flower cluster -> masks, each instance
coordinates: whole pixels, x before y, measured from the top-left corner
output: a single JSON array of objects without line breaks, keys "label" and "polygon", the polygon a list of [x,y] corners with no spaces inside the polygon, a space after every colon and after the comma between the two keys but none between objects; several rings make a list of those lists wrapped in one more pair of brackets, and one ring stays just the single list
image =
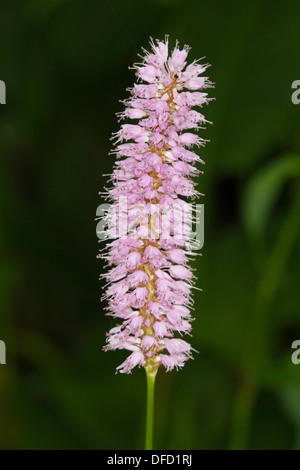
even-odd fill
[{"label": "flower cluster", "polygon": [[[175,236],[175,228],[179,221],[173,207],[181,207],[184,212],[188,204],[184,198],[194,198],[198,195],[192,177],[199,173],[194,164],[201,160],[191,149],[192,145],[203,146],[206,142],[195,133],[206,121],[201,113],[192,109],[207,103],[211,100],[203,90],[213,85],[206,77],[200,76],[209,65],[195,61],[187,65],[188,46],[180,49],[177,43],[169,56],[167,37],[164,42],[151,42],[152,52],[145,51],[142,63],[134,65],[138,81],[130,91],[130,98],[124,101],[125,110],[119,117],[133,119],[133,123],[122,125],[120,130],[115,136],[117,161],[111,178],[113,186],[107,190],[113,211],[109,210],[105,217],[108,224],[107,235],[116,228],[117,220],[111,213],[118,214],[119,221],[126,216],[130,229],[108,243],[102,257],[106,258],[110,270],[104,276],[107,281],[105,297],[108,301],[108,314],[123,321],[108,332],[106,350],[127,349],[131,355],[116,369],[129,374],[136,365],[153,368],[154,372],[162,364],[167,371],[182,367],[187,359],[192,357],[192,346],[179,336],[191,333],[191,311],[192,305],[191,290],[196,279],[188,263],[193,249],[189,224],[185,224],[180,237]],[[164,236],[165,230],[162,213],[170,213],[169,223],[172,227],[168,237]]]}]

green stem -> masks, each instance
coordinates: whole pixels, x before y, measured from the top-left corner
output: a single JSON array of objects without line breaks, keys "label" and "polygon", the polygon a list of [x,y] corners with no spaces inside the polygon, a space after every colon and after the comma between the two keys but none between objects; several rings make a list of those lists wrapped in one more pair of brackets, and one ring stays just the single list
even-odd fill
[{"label": "green stem", "polygon": [[146,370],[147,384],[147,402],[146,425],[146,431],[145,446],[145,450],[153,450],[153,433],[154,411],[154,397],[155,381],[157,370],[155,372],[151,366],[148,366],[144,369]]}]

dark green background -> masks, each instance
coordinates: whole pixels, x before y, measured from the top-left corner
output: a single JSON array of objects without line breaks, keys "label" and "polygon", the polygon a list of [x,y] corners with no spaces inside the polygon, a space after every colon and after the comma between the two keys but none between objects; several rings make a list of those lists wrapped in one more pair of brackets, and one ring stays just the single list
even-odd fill
[{"label": "dark green background", "polygon": [[253,0],[249,1],[115,0],[2,0],[0,8],[0,79],[7,83],[7,104],[0,106],[0,338],[7,344],[7,364],[0,366],[0,447],[6,449],[134,449],[144,447],[145,377],[142,369],[129,376],[115,375],[115,367],[125,358],[124,352],[104,353],[101,349],[112,320],[104,316],[100,302],[101,288],[98,278],[103,268],[96,257],[98,247],[94,219],[105,179],[102,174],[111,172],[114,157],[108,155],[111,146],[110,137],[119,127],[114,113],[123,110],[119,100],[127,97],[126,88],[132,85],[135,73],[127,68],[136,60],[141,46],[148,46],[149,36],[162,39],[167,32],[173,45],[176,39],[191,46],[190,60],[204,56],[214,66],[208,70],[217,87],[209,93],[217,98],[203,112],[215,123],[200,135],[212,141],[200,152],[207,165],[198,186],[205,195],[205,244],[202,257],[197,260],[198,284],[205,292],[195,295],[197,320],[193,325],[193,346],[200,352],[178,373],[159,372],[157,380],[155,438],[156,449],[210,449],[235,448],[266,449],[300,449],[300,365],[291,364],[292,342],[300,337],[299,295],[300,229],[300,105],[291,104],[292,82],[300,79],[300,1]]}]

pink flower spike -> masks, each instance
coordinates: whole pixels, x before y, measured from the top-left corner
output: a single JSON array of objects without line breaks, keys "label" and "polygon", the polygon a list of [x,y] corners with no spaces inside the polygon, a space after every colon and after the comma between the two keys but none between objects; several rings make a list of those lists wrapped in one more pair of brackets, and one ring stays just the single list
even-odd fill
[{"label": "pink flower spike", "polygon": [[129,90],[130,96],[124,101],[125,111],[118,113],[119,119],[128,119],[114,136],[116,161],[107,191],[107,198],[111,204],[102,218],[101,238],[107,238],[106,251],[102,250],[100,255],[107,262],[106,283],[103,298],[108,300],[107,314],[117,320],[117,325],[111,328],[107,336],[105,350],[125,350],[129,355],[116,371],[129,374],[135,366],[141,366],[154,375],[161,365],[168,371],[181,368],[192,355],[193,350],[190,344],[182,339],[183,335],[190,334],[192,318],[190,309],[193,304],[191,292],[196,279],[189,265],[189,256],[196,247],[198,240],[193,239],[192,226],[194,215],[186,198],[194,199],[200,195],[192,178],[200,174],[195,163],[204,163],[192,149],[206,144],[205,140],[199,137],[198,130],[207,122],[200,109],[194,109],[210,102],[210,98],[203,91],[213,86],[207,77],[200,76],[209,66],[195,61],[187,65],[189,46],[180,48],[178,42],[170,52],[167,37],[164,41],[150,41],[151,52],[145,51],[140,63],[134,65],[137,81]]}]

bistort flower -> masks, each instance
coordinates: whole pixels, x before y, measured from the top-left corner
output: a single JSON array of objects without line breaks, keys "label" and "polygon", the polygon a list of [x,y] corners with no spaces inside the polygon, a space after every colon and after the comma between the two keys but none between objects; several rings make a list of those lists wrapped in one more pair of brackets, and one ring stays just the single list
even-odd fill
[{"label": "bistort flower", "polygon": [[119,320],[119,324],[111,329],[107,336],[106,350],[126,349],[131,353],[119,367],[118,371],[128,373],[136,366],[150,367],[154,372],[162,364],[167,371],[182,367],[187,359],[192,357],[192,346],[181,337],[191,332],[192,306],[191,290],[196,280],[189,264],[196,243],[191,237],[191,212],[186,198],[194,198],[199,194],[192,179],[200,173],[194,163],[203,161],[190,149],[194,146],[201,147],[206,141],[197,135],[197,131],[206,121],[202,113],[191,108],[196,107],[200,108],[211,100],[203,90],[213,85],[207,78],[202,76],[209,65],[195,61],[188,65],[186,61],[189,49],[186,45],[181,50],[177,44],[169,56],[167,37],[164,42],[151,40],[151,53],[146,51],[141,63],[134,65],[138,81],[130,91],[131,96],[125,101],[125,111],[120,114],[120,119],[129,118],[131,122],[122,125],[120,130],[115,136],[115,153],[118,159],[111,178],[112,187],[107,190],[111,205],[104,218],[108,225],[105,236],[112,239],[106,246],[106,253],[101,255],[107,260],[109,270],[104,276],[107,280],[105,296],[108,300],[108,314]]}]

